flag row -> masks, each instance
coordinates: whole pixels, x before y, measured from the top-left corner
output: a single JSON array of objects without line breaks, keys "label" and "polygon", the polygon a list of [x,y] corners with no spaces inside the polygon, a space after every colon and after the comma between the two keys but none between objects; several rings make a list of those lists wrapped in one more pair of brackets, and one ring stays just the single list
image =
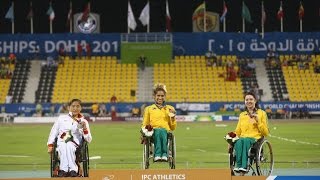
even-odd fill
[{"label": "flag row", "polygon": [[[251,16],[250,10],[243,0],[242,2],[242,7],[241,14],[243,21],[243,27],[245,27],[245,22],[249,23],[253,23]],[[206,1],[204,0],[194,11],[192,19],[194,20],[200,17],[201,17],[205,16],[206,8]],[[262,31],[263,31],[267,16],[267,13],[264,7],[264,1],[261,1],[261,21]],[[283,23],[284,11],[282,5],[282,1],[280,1],[279,11],[278,9],[276,16],[281,22],[281,32],[283,32]],[[304,17],[304,9],[302,1],[300,1],[300,3],[297,14],[300,21],[300,27],[301,25],[300,31],[302,31],[302,21]],[[225,24],[226,16],[227,18],[228,8],[226,3],[224,0],[222,12],[220,16],[220,21],[224,23],[225,26]],[[319,10],[319,17],[320,15],[320,8]],[[205,21],[203,24],[204,24],[205,27]],[[243,28],[243,32],[245,31]]]},{"label": "flag row", "polygon": [[[142,25],[148,27],[148,31],[149,33],[150,19],[150,5],[149,0],[140,13],[139,19]],[[133,31],[137,28],[137,23],[129,0],[128,2],[128,18],[127,16],[128,31],[133,30]],[[248,23],[253,23],[251,16],[250,10],[243,0],[242,3],[242,7],[241,14],[244,21]],[[194,20],[205,15],[206,7],[206,3],[204,0],[194,11],[192,19]],[[171,32],[171,18],[169,10],[169,5],[168,0],[166,0],[166,31]],[[228,15],[228,9],[227,5],[224,0],[222,9],[222,13],[220,15],[220,21],[223,22],[225,21]],[[12,3],[4,17],[9,20],[14,21],[14,3]],[[268,13],[265,8],[262,0],[261,7],[261,25],[264,25],[267,18]],[[51,1],[48,8],[46,12],[50,21],[53,21],[55,18],[55,12],[52,6]],[[280,1],[280,5],[278,10],[276,16],[282,23],[283,19],[285,13],[282,5],[282,1]],[[300,3],[297,14],[300,21],[302,21],[304,17],[304,9],[303,4],[300,0]],[[88,4],[84,10],[83,14],[81,19],[85,22],[88,17],[90,12],[90,4],[88,1]],[[28,13],[26,17],[30,20],[34,17],[32,3],[30,1],[30,8]],[[68,16],[68,21],[71,21],[72,13],[72,5],[70,0]]]},{"label": "flag row", "polygon": [[[143,26],[147,26],[147,32],[149,32],[150,20],[150,9],[149,0],[142,10],[140,14],[139,19],[141,23]],[[128,15],[127,19],[128,29],[128,33],[130,33],[130,30],[135,30],[137,26],[137,23],[135,19],[133,11],[129,0],[128,2]],[[171,32],[171,16],[170,16],[168,0],[166,0],[166,30],[167,32]]]},{"label": "flag row", "polygon": [[[241,14],[244,19],[248,22],[250,23],[254,22],[252,20],[250,11],[248,7],[245,3],[244,0],[242,4],[242,9]],[[198,18],[195,16],[199,16],[199,13],[206,11],[206,3],[204,0],[203,3],[202,3],[195,9],[193,19]],[[224,0],[222,12],[220,18],[221,23],[226,17],[228,10],[227,4],[226,4]],[[298,8],[298,14],[297,12],[299,19],[303,20],[302,19],[304,18],[304,8],[302,3],[300,0],[299,10]],[[284,17],[284,11],[282,5],[282,1],[280,1],[280,5],[279,10],[278,10],[276,15],[279,20]],[[262,14],[261,18],[262,16],[263,22],[264,22],[266,18],[266,12],[264,8],[263,1],[262,2],[261,8]]]}]

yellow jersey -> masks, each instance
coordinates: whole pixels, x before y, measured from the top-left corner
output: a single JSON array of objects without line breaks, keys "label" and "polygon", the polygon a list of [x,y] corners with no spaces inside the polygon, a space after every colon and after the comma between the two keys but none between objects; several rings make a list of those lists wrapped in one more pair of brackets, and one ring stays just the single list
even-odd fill
[{"label": "yellow jersey", "polygon": [[153,104],[154,105],[147,106],[144,111],[142,126],[143,127],[147,125],[151,125],[154,128],[164,128],[168,131],[172,131],[175,130],[177,124],[176,121],[175,117],[171,118],[169,116],[170,110],[175,111],[174,107],[173,107],[169,105],[165,105],[164,107],[160,108]]},{"label": "yellow jersey", "polygon": [[238,123],[235,132],[236,133],[238,137],[249,137],[257,139],[259,139],[262,137],[268,136],[269,135],[268,120],[266,113],[266,112],[260,109],[259,108],[256,112],[257,114],[258,124],[255,120],[255,119],[250,117],[247,111],[240,113]]}]

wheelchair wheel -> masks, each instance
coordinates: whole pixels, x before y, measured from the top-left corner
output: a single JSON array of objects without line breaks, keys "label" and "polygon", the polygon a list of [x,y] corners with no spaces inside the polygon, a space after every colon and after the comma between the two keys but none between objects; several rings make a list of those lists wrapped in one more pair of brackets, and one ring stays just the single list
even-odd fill
[{"label": "wheelchair wheel", "polygon": [[84,146],[82,150],[83,150],[82,153],[82,157],[83,173],[83,177],[89,177],[89,151],[87,143],[84,143]]},{"label": "wheelchair wheel", "polygon": [[51,177],[56,177],[55,169],[56,159],[55,161],[56,156],[55,158],[55,153],[53,153],[55,152],[51,153],[50,157],[51,156],[50,158],[51,162],[50,169],[50,173]]},{"label": "wheelchair wheel", "polygon": [[265,140],[264,140],[259,147],[256,156],[256,166],[258,175],[263,176],[268,176],[272,174],[274,164],[273,153],[271,145],[269,141]]},{"label": "wheelchair wheel", "polygon": [[176,153],[176,147],[175,138],[173,134],[168,135],[170,136],[169,139],[169,144],[168,151],[169,159],[168,157],[169,167],[171,169],[175,169],[175,165]]},{"label": "wheelchair wheel", "polygon": [[51,160],[50,167],[50,173],[51,177],[56,177],[58,176],[59,166],[59,161],[60,163],[58,156],[58,152],[56,150],[57,144],[55,141],[52,153],[50,155],[50,162]]},{"label": "wheelchair wheel", "polygon": [[233,147],[230,147],[228,151],[229,159],[229,166],[231,171],[231,175],[234,176],[235,176],[235,173],[233,169],[234,169],[235,165],[235,156],[233,154]]},{"label": "wheelchair wheel", "polygon": [[144,138],[143,143],[143,161],[142,163],[143,169],[148,169],[150,164],[149,159],[150,155],[149,157],[150,153],[149,155],[150,151],[150,144],[151,146],[150,138],[142,137]]}]

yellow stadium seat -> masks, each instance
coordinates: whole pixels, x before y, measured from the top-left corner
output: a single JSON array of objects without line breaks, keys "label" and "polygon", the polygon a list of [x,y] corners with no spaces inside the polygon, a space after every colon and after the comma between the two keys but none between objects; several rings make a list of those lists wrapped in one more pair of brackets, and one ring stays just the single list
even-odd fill
[{"label": "yellow stadium seat", "polygon": [[[123,81],[124,87],[127,88],[131,86],[135,89],[137,89],[137,74],[138,70],[136,64],[117,64],[115,57],[107,56],[99,57],[99,56],[94,59],[88,60],[74,60],[67,63],[71,66],[66,65],[58,68],[52,99],[52,102],[68,102],[72,96],[80,96],[83,102],[109,102],[109,98],[102,98],[109,93],[113,95],[113,93],[122,91],[121,87],[118,82]],[[76,85],[68,86],[74,81],[81,82],[81,86]],[[105,61],[102,58],[105,57],[105,59],[109,58],[111,60]],[[136,99],[130,99],[130,101],[135,102]],[[130,83],[126,82],[130,79]],[[79,68],[83,70],[79,71]],[[123,96],[127,96],[124,93]]]},{"label": "yellow stadium seat", "polygon": [[[205,61],[204,56],[200,56],[200,61],[198,56],[193,57],[191,56],[180,56],[179,61],[175,61],[172,65],[166,64],[154,64],[154,82],[164,82],[170,90],[170,97],[168,94],[169,101],[183,102],[184,98],[188,98],[188,101],[193,102],[217,102],[228,101],[232,102],[242,100],[242,94],[243,90],[239,77],[236,82],[230,83],[225,83],[224,78],[219,78],[217,73],[224,73],[226,68],[218,67],[212,67],[208,68]],[[226,91],[231,91],[227,93],[233,94],[229,98]],[[176,78],[167,78],[171,76]],[[212,92],[214,88],[216,92]]]}]

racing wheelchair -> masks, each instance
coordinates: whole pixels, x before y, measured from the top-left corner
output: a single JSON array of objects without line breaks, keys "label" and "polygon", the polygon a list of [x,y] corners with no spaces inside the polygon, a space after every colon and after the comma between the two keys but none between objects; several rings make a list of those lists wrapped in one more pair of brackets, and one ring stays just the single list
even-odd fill
[{"label": "racing wheelchair", "polygon": [[[156,162],[153,160],[154,152],[154,143],[153,136],[146,136],[142,133],[141,142],[142,145],[143,143],[143,165],[143,169],[149,169],[150,163],[150,161]],[[167,143],[168,151],[168,158],[169,168],[171,169],[175,169],[176,150],[176,147],[175,138],[172,132],[168,132],[167,136],[168,140],[168,145]]]},{"label": "racing wheelchair", "polygon": [[[273,152],[271,144],[266,138],[262,138],[256,141],[251,147],[248,152],[248,164],[246,173],[250,174],[254,176],[267,176],[271,175],[273,170],[274,164]],[[239,172],[234,171],[234,167],[236,166],[236,155],[234,147],[231,145],[228,151],[229,157],[229,163],[231,170],[231,175],[239,175]]]},{"label": "racing wheelchair", "polygon": [[[76,163],[78,166],[78,176],[81,177],[89,177],[89,156],[88,143],[83,139],[82,144],[77,148],[75,153],[76,155]],[[58,177],[59,166],[60,164],[60,160],[57,149],[57,138],[56,138],[54,143],[53,150],[50,156],[51,162],[50,170],[51,176],[52,177]]]}]

